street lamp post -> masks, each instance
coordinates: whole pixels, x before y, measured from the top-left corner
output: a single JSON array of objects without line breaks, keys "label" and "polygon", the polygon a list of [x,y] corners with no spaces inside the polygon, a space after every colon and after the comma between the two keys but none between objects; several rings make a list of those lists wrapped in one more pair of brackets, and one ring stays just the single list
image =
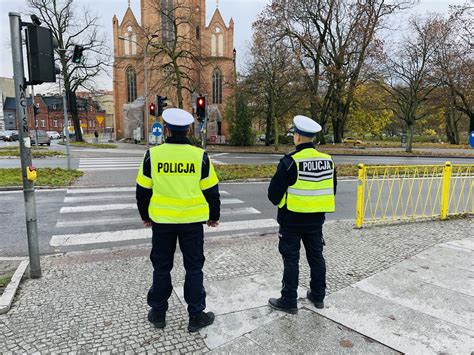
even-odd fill
[{"label": "street lamp post", "polygon": [[147,147],[149,147],[149,113],[148,90],[148,81],[147,58],[147,49],[150,43],[151,39],[158,37],[159,36],[153,33],[149,39],[147,36],[147,41],[144,49],[138,42],[122,36],[119,36],[118,39],[134,43],[142,49],[144,53],[144,84],[145,106],[145,115],[146,119],[145,128]]}]

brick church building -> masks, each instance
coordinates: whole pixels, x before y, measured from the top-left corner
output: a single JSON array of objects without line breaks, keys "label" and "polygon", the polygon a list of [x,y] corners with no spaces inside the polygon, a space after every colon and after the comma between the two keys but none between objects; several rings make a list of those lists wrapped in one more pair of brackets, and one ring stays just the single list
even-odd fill
[{"label": "brick church building", "polygon": [[[174,41],[184,49],[192,52],[192,56],[188,56],[180,61],[184,72],[183,81],[185,87],[181,91],[183,98],[183,108],[192,113],[196,95],[207,95],[208,113],[209,120],[208,135],[212,141],[216,136],[223,141],[228,133],[228,126],[224,118],[225,108],[234,91],[235,77],[234,23],[232,18],[226,25],[217,6],[210,21],[206,25],[206,0],[140,0],[140,24],[131,8],[130,1],[121,23],[115,15],[113,19],[114,60],[113,77],[115,108],[115,131],[117,139],[129,138],[125,121],[129,119],[123,108],[141,98],[142,104],[145,90],[144,79],[144,49],[147,48],[148,90],[149,103],[154,100],[155,95],[168,96],[168,107],[178,107],[178,98],[176,84],[173,80],[165,82],[164,78],[172,78],[174,74],[173,67],[164,68],[162,64],[170,59],[164,54],[156,54],[160,44]],[[174,24],[177,28],[177,35],[173,34]],[[155,117],[150,117],[151,125]]]}]

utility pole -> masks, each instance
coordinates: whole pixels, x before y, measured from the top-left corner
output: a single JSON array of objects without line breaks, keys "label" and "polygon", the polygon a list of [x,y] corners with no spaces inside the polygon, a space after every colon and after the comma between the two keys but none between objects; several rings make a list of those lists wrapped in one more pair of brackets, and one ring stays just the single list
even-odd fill
[{"label": "utility pole", "polygon": [[71,170],[70,152],[69,133],[69,129],[67,111],[67,104],[66,91],[64,87],[63,92],[63,105],[64,119],[63,128],[65,132],[66,140],[66,146],[67,166],[67,170]]},{"label": "utility pole", "polygon": [[35,172],[32,167],[31,150],[31,141],[29,135],[29,122],[27,114],[26,81],[24,71],[21,28],[22,26],[20,13],[9,12],[12,55],[16,101],[16,108],[18,116],[21,164],[25,205],[25,209],[27,233],[30,264],[30,276],[33,278],[40,278],[42,274],[40,263],[38,239],[37,220],[36,206],[34,184]]},{"label": "utility pole", "polygon": [[34,100],[34,87],[32,84],[30,87],[31,92],[32,108],[32,112],[34,120],[35,134],[35,145],[38,149],[39,146],[38,139],[38,126],[37,121],[36,108]]}]

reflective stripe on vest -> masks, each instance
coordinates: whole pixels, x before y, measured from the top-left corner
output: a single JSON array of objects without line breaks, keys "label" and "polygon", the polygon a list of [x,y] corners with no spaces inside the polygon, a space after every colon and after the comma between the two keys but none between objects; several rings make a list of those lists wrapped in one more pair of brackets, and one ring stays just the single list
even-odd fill
[{"label": "reflective stripe on vest", "polygon": [[209,206],[201,190],[201,175],[202,163],[204,151],[199,148],[188,145],[174,144],[164,144],[150,149],[150,155],[153,185],[153,193],[149,207],[149,216],[156,223],[181,224],[207,221],[209,218]]},{"label": "reflective stripe on vest", "polygon": [[297,167],[298,175],[296,183],[289,187],[285,195],[278,206],[281,208],[286,204],[288,210],[301,213],[328,212],[335,212],[334,182],[334,164],[330,156],[319,152],[313,148],[308,148],[300,151],[291,156]]}]

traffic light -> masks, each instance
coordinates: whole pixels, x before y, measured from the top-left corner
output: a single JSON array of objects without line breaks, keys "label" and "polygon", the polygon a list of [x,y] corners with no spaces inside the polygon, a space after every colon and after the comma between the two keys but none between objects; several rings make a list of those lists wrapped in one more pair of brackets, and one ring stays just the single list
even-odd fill
[{"label": "traffic light", "polygon": [[54,50],[55,46],[51,30],[47,28],[38,26],[28,26],[27,31],[26,29],[27,35],[26,41],[27,45],[27,52],[29,76],[29,80],[28,84],[33,85],[41,84],[47,82],[56,82],[56,72],[54,56]]},{"label": "traffic light", "polygon": [[150,103],[149,108],[149,112],[150,116],[155,116],[155,103],[151,102],[153,103]]},{"label": "traffic light", "polygon": [[166,101],[168,97],[164,96],[157,95],[157,100],[158,112],[157,116],[162,116],[164,109],[167,105]]},{"label": "traffic light", "polygon": [[81,62],[84,49],[84,47],[80,45],[75,45],[74,48],[73,55],[72,59],[73,63],[79,64]]},{"label": "traffic light", "polygon": [[206,98],[203,96],[199,96],[198,98],[197,96],[196,107],[196,112],[198,119],[199,122],[203,121],[206,115]]}]

